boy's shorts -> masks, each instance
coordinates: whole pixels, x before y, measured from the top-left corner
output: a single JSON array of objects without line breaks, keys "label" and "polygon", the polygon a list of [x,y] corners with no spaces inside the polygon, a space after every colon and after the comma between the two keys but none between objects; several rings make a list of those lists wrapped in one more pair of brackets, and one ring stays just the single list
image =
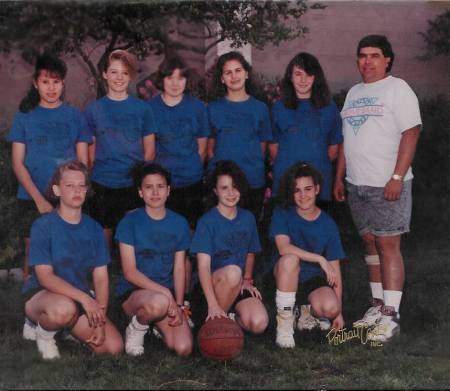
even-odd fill
[{"label": "boy's shorts", "polygon": [[321,276],[316,276],[311,278],[304,282],[300,283],[298,292],[301,298],[301,302],[308,302],[308,298],[311,292],[312,292],[317,289],[325,286],[331,288],[324,277],[320,275]]},{"label": "boy's shorts", "polygon": [[347,182],[348,198],[348,202],[354,223],[358,231],[361,236],[370,233],[376,236],[394,236],[409,232],[412,206],[412,180],[408,180],[403,183],[400,199],[396,201],[389,201],[384,198],[384,187],[356,186]]}]

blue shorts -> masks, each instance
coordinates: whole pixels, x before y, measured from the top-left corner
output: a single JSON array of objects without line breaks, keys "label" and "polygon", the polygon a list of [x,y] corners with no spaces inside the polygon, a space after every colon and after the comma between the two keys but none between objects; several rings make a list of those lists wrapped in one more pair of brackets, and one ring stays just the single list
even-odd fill
[{"label": "blue shorts", "polygon": [[348,202],[354,223],[358,231],[361,236],[370,233],[376,236],[394,236],[409,232],[412,206],[412,179],[404,182],[399,201],[389,201],[384,198],[384,187],[356,186],[347,182],[348,198]]}]

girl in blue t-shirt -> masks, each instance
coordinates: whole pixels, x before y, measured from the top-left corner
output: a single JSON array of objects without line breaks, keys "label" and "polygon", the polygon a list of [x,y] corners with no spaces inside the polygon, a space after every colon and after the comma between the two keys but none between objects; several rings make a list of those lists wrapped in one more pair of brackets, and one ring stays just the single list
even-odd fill
[{"label": "girl in blue t-shirt", "polygon": [[255,259],[255,252],[261,251],[255,219],[252,213],[239,207],[245,196],[248,186],[245,176],[235,162],[229,161],[218,161],[210,179],[209,190],[210,203],[215,206],[199,219],[190,250],[197,255],[200,282],[207,301],[208,309],[206,320],[218,317],[234,317],[229,312],[231,308],[235,313],[235,319],[243,329],[255,333],[262,333],[268,325],[268,315],[262,300],[261,293],[253,284],[253,271]]},{"label": "girl in blue t-shirt", "polygon": [[193,343],[192,333],[183,310],[183,303],[185,283],[185,253],[190,244],[190,233],[188,223],[184,217],[166,208],[166,202],[170,192],[170,174],[158,164],[141,162],[132,169],[132,176],[140,197],[144,200],[145,207],[128,213],[119,223],[115,237],[119,244],[123,274],[118,281],[116,288],[116,295],[125,313],[131,320],[126,329],[125,348],[127,354],[135,356],[144,354],[144,337],[149,328],[149,323],[153,323],[169,349],[174,350],[180,357],[191,354]]},{"label": "girl in blue t-shirt", "polygon": [[25,253],[24,278],[29,277],[28,264],[28,253],[30,228],[33,221],[42,214],[52,211],[54,206],[45,196],[45,192],[50,179],[57,166],[66,161],[77,159],[86,164],[88,160],[88,144],[93,141],[83,116],[79,110],[63,102],[64,81],[67,71],[66,64],[58,58],[46,53],[37,58],[31,87],[24,99],[20,103],[19,110],[14,119],[8,139],[12,144],[12,167],[19,183],[17,195],[19,203],[19,214],[21,218],[21,233],[25,239]]},{"label": "girl in blue t-shirt", "polygon": [[[82,213],[82,208],[89,186],[87,166],[77,161],[71,161],[58,167],[51,181],[49,190],[54,198],[59,201],[57,208],[37,219],[31,228],[30,253],[30,265],[33,275],[24,283],[23,292],[25,299],[25,313],[32,326],[28,324],[28,339],[35,339],[41,356],[45,359],[55,359],[60,357],[54,337],[57,332],[65,328],[75,337],[89,346],[93,352],[117,354],[123,350],[123,342],[119,332],[106,316],[109,293],[107,264],[111,262],[101,226],[90,217]],[[89,283],[90,278],[93,283],[93,292]]]},{"label": "girl in blue t-shirt", "polygon": [[304,162],[298,162],[289,168],[282,177],[278,199],[280,208],[275,209],[271,223],[270,234],[274,240],[280,256],[274,268],[276,284],[277,327],[276,344],[284,348],[291,348],[295,346],[293,325],[294,321],[294,306],[300,281],[300,291],[310,304],[300,306],[300,316],[296,327],[300,330],[310,330],[319,326],[321,330],[340,329],[345,325],[342,315],[342,283],[339,260],[345,257],[341,243],[338,229],[333,219],[316,205],[316,200],[320,190],[322,179],[320,173],[310,165]]},{"label": "girl in blue t-shirt", "polygon": [[253,212],[258,222],[260,217],[264,198],[265,186],[265,159],[267,142],[272,140],[272,134],[269,111],[266,105],[252,96],[251,73],[251,66],[240,53],[233,51],[219,57],[215,66],[213,78],[213,94],[217,99],[209,103],[207,107],[208,115],[212,133],[208,141],[207,155],[209,160],[207,173],[211,174],[218,160],[232,160],[239,166],[244,173],[250,186],[248,201],[247,207]]},{"label": "girl in blue t-shirt", "polygon": [[105,235],[110,246],[112,245],[112,232],[118,222],[126,212],[142,205],[141,201],[132,185],[132,180],[128,175],[129,170],[137,161],[146,160],[153,160],[155,156],[155,124],[153,114],[149,105],[139,99],[128,94],[128,87],[137,70],[137,61],[134,55],[124,50],[114,50],[107,58],[103,74],[107,89],[107,95],[93,102],[86,108],[85,113],[88,124],[94,135],[94,142],[89,149],[89,163],[92,170],[91,178],[94,195],[90,200],[88,209],[90,213],[104,228]]},{"label": "girl in blue t-shirt", "polygon": [[[167,203],[167,207],[183,216],[187,219],[192,230],[194,230],[197,220],[203,212],[203,166],[206,154],[207,138],[210,133],[206,108],[202,102],[186,93],[191,75],[189,69],[183,60],[178,57],[168,57],[159,66],[155,82],[156,87],[163,92],[149,101],[155,116],[157,126],[156,139],[156,162],[160,164],[171,173],[171,190]],[[188,307],[190,303],[189,296],[191,285],[192,265],[188,256],[186,262],[186,299],[184,305]]]},{"label": "girl in blue t-shirt", "polygon": [[331,201],[332,177],[332,161],[336,159],[339,145],[343,142],[341,116],[332,98],[321,66],[317,58],[308,53],[303,52],[296,55],[288,64],[282,82],[282,98],[272,106],[272,115],[274,139],[269,147],[273,168],[273,195],[278,194],[279,184],[282,176],[289,166],[300,160],[312,164],[321,174],[324,179],[319,196],[320,202],[325,206],[327,202]]}]

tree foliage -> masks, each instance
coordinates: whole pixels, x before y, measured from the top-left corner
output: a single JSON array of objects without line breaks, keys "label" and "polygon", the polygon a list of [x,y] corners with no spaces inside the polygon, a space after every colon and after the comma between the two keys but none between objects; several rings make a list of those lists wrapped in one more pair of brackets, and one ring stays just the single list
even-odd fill
[{"label": "tree foliage", "polygon": [[445,12],[439,15],[433,20],[428,21],[429,27],[426,33],[420,33],[424,40],[426,45],[426,52],[421,58],[426,60],[432,58],[430,57],[441,55],[446,56],[450,56],[450,10],[446,10]]},{"label": "tree foliage", "polygon": [[[142,59],[154,53],[165,53],[183,48],[200,52],[205,54],[218,43],[226,39],[231,40],[234,48],[249,43],[260,49],[267,43],[278,44],[282,41],[296,38],[306,32],[306,28],[301,24],[300,19],[307,9],[306,0],[288,1],[160,1],[150,0],[138,2],[128,0],[119,2],[105,1],[88,2],[74,1],[55,1],[51,2],[47,1],[0,1],[0,50],[8,52],[13,49],[19,50],[25,60],[32,62],[36,55],[46,50],[51,50],[59,54],[73,54],[79,56],[87,65],[92,75],[100,87],[102,65],[109,52],[119,48],[131,50]],[[189,46],[188,39],[176,40],[177,25],[185,22],[198,24],[205,40],[205,47]],[[103,51],[99,60],[94,60],[92,53],[99,48]]]}]

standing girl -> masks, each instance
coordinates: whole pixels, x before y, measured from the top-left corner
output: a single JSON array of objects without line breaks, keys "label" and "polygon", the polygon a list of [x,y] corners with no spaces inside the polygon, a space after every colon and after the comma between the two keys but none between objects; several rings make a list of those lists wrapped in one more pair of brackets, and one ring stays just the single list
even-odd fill
[{"label": "standing girl", "polygon": [[124,312],[132,319],[126,329],[125,349],[127,354],[135,356],[144,354],[144,337],[149,328],[149,323],[154,323],[168,348],[183,356],[191,354],[193,342],[191,331],[182,309],[185,284],[185,252],[190,246],[190,233],[188,224],[185,218],[165,207],[170,190],[170,174],[158,164],[142,162],[132,169],[132,176],[140,197],[144,200],[145,206],[129,213],[119,222],[115,238],[119,243],[123,275],[119,279],[116,288],[116,294]]},{"label": "standing girl", "polygon": [[294,307],[298,289],[309,304],[300,306],[300,316],[297,323],[298,330],[310,330],[317,327],[325,330],[331,327],[336,330],[345,326],[342,314],[342,283],[339,260],[345,257],[341,243],[338,229],[333,219],[316,205],[316,199],[319,193],[322,180],[320,173],[311,166],[303,162],[298,162],[287,170],[281,181],[278,200],[280,207],[275,209],[271,223],[270,234],[274,240],[280,256],[274,268],[276,284],[277,327],[276,344],[283,348],[291,348],[295,346],[294,335]]},{"label": "standing girl", "polygon": [[67,71],[65,63],[51,54],[43,54],[36,61],[32,85],[28,93],[19,106],[20,111],[16,115],[8,139],[12,144],[12,167],[19,183],[17,195],[19,202],[19,213],[22,218],[21,230],[25,240],[25,253],[24,276],[25,280],[29,276],[28,265],[28,255],[30,228],[33,221],[42,214],[53,211],[53,204],[47,200],[44,194],[50,179],[57,166],[65,161],[77,159],[84,163],[88,161],[88,143],[92,143],[92,137],[81,113],[75,108],[63,102],[64,81]]},{"label": "standing girl", "polygon": [[[163,92],[150,101],[157,125],[156,140],[156,162],[160,164],[171,173],[171,190],[167,203],[167,207],[182,215],[188,220],[191,230],[195,230],[197,220],[203,211],[203,166],[206,154],[207,138],[210,133],[205,105],[197,99],[185,93],[189,82],[190,72],[186,64],[179,57],[172,57],[164,60],[159,67],[155,84]],[[190,292],[191,274],[192,269],[190,258],[186,257],[186,294]],[[189,299],[184,304],[189,307]]]},{"label": "standing girl", "polygon": [[235,319],[243,329],[255,333],[263,333],[268,324],[268,315],[264,306],[260,292],[253,284],[253,271],[255,259],[255,253],[261,250],[255,219],[252,213],[238,206],[247,189],[247,182],[244,174],[233,161],[218,161],[210,179],[209,195],[211,203],[216,205],[200,218],[191,246],[191,252],[197,253],[199,276],[208,307],[207,320],[216,317],[226,317],[230,309],[235,310]]},{"label": "standing girl", "polygon": [[286,169],[296,162],[301,160],[310,163],[320,172],[324,179],[318,199],[326,202],[331,201],[332,177],[332,162],[337,156],[339,144],[343,143],[342,128],[342,123],[339,111],[333,101],[320,63],[312,54],[302,52],[296,55],[288,64],[282,83],[282,99],[276,102],[272,109],[272,114],[274,141],[270,146],[271,159],[274,163],[273,170],[273,194],[277,195],[280,180]]},{"label": "standing girl", "polygon": [[[44,359],[59,359],[59,352],[54,337],[60,329],[69,328],[72,335],[88,345],[95,353],[104,353],[119,354],[123,348],[122,338],[106,315],[109,293],[109,288],[107,265],[110,261],[108,250],[101,228],[93,219],[81,212],[89,187],[87,169],[85,165],[73,160],[58,167],[50,183],[51,195],[60,201],[57,208],[36,220],[31,229],[30,254],[30,264],[33,268],[31,278],[26,281],[23,288],[25,299],[25,313],[28,319],[37,324],[35,337],[38,349]],[[91,293],[88,281],[92,277],[94,294]]]},{"label": "standing girl", "polygon": [[118,222],[128,210],[134,209],[142,204],[132,185],[132,179],[128,176],[128,172],[132,165],[137,161],[154,159],[154,134],[155,128],[153,115],[150,107],[139,99],[128,95],[128,87],[131,80],[136,74],[137,64],[135,56],[123,50],[115,50],[108,57],[103,75],[107,86],[107,95],[89,105],[85,113],[88,124],[94,135],[94,143],[89,149],[90,166],[92,167],[92,184],[94,195],[89,206],[90,214],[102,225],[109,244],[111,246],[112,231]]},{"label": "standing girl", "polygon": [[212,173],[218,160],[232,160],[239,166],[244,173],[250,186],[248,207],[254,214],[258,222],[261,212],[265,189],[265,163],[266,145],[272,138],[270,118],[267,105],[251,96],[251,66],[239,52],[229,52],[219,57],[215,66],[213,81],[214,94],[218,99],[208,104],[207,108],[212,134],[208,141],[208,173]]}]

